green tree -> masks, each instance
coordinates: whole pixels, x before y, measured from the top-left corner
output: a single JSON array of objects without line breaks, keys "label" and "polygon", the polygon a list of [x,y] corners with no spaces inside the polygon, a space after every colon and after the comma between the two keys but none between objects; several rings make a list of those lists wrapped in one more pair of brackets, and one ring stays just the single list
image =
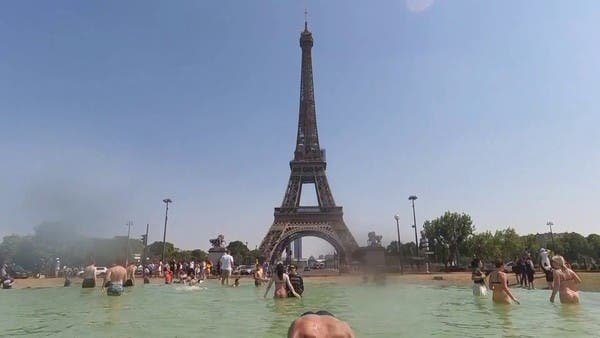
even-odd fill
[{"label": "green tree", "polygon": [[494,259],[499,258],[506,260],[510,260],[520,255],[525,247],[524,247],[520,237],[513,228],[509,228],[502,230],[497,230],[494,235],[494,245],[496,250]]},{"label": "green tree", "polygon": [[471,236],[474,230],[472,219],[468,214],[452,212],[447,211],[444,215],[431,221],[427,220],[424,224],[423,236],[428,240],[430,250],[434,252],[434,257],[441,260],[442,258],[447,267],[448,262],[454,260],[458,263],[459,257],[459,248],[463,242]]},{"label": "green tree", "polygon": [[[161,259],[163,250],[163,242],[161,241],[156,241],[154,242],[148,246],[148,254],[151,259]],[[175,248],[173,244],[169,242],[165,242],[165,260],[167,261],[173,257],[175,250]]]},{"label": "green tree", "polygon": [[574,232],[562,234],[558,239],[557,242],[560,242],[563,250],[559,253],[563,255],[565,259],[571,262],[576,262],[580,259],[582,255],[588,255],[592,254],[592,250],[591,250],[585,237]]},{"label": "green tree", "polygon": [[4,262],[8,263],[8,262],[12,261],[18,250],[19,245],[23,238],[20,236],[15,234],[11,234],[13,235],[4,236],[2,243],[0,245],[0,265]]},{"label": "green tree", "polygon": [[[400,248],[402,256],[403,257],[410,257],[414,256],[415,249],[415,245],[414,242],[410,242],[402,244],[401,242]],[[389,245],[385,248],[385,251],[386,255],[391,256],[398,256],[397,241],[393,240],[395,241],[391,241]]]},{"label": "green tree", "polygon": [[208,254],[204,251],[200,249],[195,249],[191,251],[190,256],[197,262],[204,261],[208,256]]},{"label": "green tree", "polygon": [[596,259],[600,259],[600,235],[596,234],[591,234],[586,237],[586,238],[590,251],[591,256],[595,258]]},{"label": "green tree", "polygon": [[494,257],[499,254],[499,248],[496,247],[494,241],[494,237],[490,231],[485,231],[485,232],[474,234],[465,241],[464,246],[465,255],[469,257],[476,257],[484,261],[489,261]]},{"label": "green tree", "polygon": [[248,256],[249,258],[250,251],[246,245],[243,242],[239,241],[231,241],[227,247],[234,259],[235,264],[242,264],[246,263]]}]

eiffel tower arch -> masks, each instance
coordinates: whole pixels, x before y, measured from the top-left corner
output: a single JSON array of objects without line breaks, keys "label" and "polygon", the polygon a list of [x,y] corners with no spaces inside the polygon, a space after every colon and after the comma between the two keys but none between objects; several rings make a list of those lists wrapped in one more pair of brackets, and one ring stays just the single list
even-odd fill
[{"label": "eiffel tower arch", "polygon": [[[275,208],[274,221],[259,248],[262,258],[274,264],[294,241],[306,236],[318,237],[330,243],[337,252],[341,271],[347,266],[351,253],[359,247],[343,219],[343,208],[336,205],[326,175],[326,161],[325,150],[320,148],[317,128],[313,81],[311,49],[313,45],[312,33],[308,30],[306,21],[305,26],[300,36],[300,46],[302,50],[301,82],[298,126],[296,147],[293,159],[290,163],[291,172],[284,198],[280,208]],[[314,185],[318,206],[300,206],[303,185]]]}]

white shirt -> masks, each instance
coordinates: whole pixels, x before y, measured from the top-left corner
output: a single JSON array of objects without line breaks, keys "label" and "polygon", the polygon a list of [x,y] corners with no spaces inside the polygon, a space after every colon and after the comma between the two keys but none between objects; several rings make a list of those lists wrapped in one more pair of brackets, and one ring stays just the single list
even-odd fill
[{"label": "white shirt", "polygon": [[226,253],[220,258],[219,262],[220,260],[221,269],[224,270],[232,270],[233,264],[234,264],[233,257],[230,255]]}]

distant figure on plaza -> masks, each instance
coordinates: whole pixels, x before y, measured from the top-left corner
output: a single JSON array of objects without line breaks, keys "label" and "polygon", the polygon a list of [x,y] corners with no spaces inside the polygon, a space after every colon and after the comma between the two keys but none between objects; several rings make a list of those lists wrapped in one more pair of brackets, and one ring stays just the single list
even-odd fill
[{"label": "distant figure on plaza", "polygon": [[315,313],[311,312],[307,312],[303,314],[290,325],[287,336],[289,338],[354,338],[355,336],[354,332],[348,324],[338,319],[327,311],[319,311]]},{"label": "distant figure on plaza", "polygon": [[126,269],[126,279],[124,285],[126,287],[130,287],[134,286],[135,282],[135,272],[137,268],[135,264],[136,263],[131,263]]},{"label": "distant figure on plaza", "polygon": [[232,286],[233,287],[239,287],[240,283],[239,279],[241,278],[235,278],[234,283]]},{"label": "distant figure on plaza", "polygon": [[[290,264],[288,268],[288,275],[290,282],[293,287],[294,290],[300,295],[302,295],[304,290],[303,277],[299,274],[298,274],[296,265],[292,264]],[[294,296],[292,292],[289,288],[286,288],[287,292],[287,296],[290,297]]]},{"label": "distant figure on plaza", "polygon": [[221,284],[224,285],[229,285],[229,278],[231,275],[233,268],[234,262],[233,258],[230,254],[230,252],[228,248],[219,260],[221,273]]},{"label": "distant figure on plaza", "polygon": [[472,273],[471,280],[472,278],[474,284],[473,287],[473,296],[483,297],[487,295],[487,288],[485,284],[485,275],[482,270],[483,264],[479,259],[475,258],[471,263]]},{"label": "distant figure on plaza", "polygon": [[165,285],[166,284],[171,284],[173,279],[173,274],[171,270],[169,265],[165,265],[164,270]]},{"label": "distant figure on plaza", "polygon": [[558,255],[552,257],[552,265],[554,269],[553,274],[553,290],[549,301],[553,303],[557,292],[559,295],[560,302],[564,304],[567,303],[576,304],[580,302],[578,288],[576,284],[581,283],[581,278],[572,269],[567,266],[563,257]]},{"label": "distant figure on plaza", "polygon": [[258,262],[255,266],[255,271],[253,276],[254,278],[254,284],[257,288],[261,286],[263,282],[266,282],[270,279],[266,278],[265,273],[262,267]]},{"label": "distant figure on plaza", "polygon": [[63,286],[66,287],[70,287],[72,282],[71,281],[69,278],[70,277],[66,274],[65,273],[65,277]]},{"label": "distant figure on plaza", "polygon": [[275,269],[275,273],[273,274],[265,292],[264,296],[265,298],[273,283],[275,283],[274,298],[287,298],[287,288],[291,291],[292,295],[298,298],[302,297],[295,291],[293,286],[290,281],[289,276],[284,272],[285,270],[283,263],[278,263]]},{"label": "distant figure on plaza", "polygon": [[529,287],[527,272],[527,269],[526,256],[522,256],[517,260],[518,270],[520,274],[520,281],[521,287]]},{"label": "distant figure on plaza", "polygon": [[108,296],[120,296],[123,292],[123,286],[125,282],[127,275],[127,271],[122,265],[115,264],[109,268],[106,274],[104,279],[102,288],[106,287],[107,289],[106,291]]},{"label": "distant figure on plaza", "polygon": [[10,289],[14,283],[14,279],[9,275],[8,270],[8,265],[4,263],[0,269],[0,280],[2,284],[2,288],[5,289]]},{"label": "distant figure on plaza", "polygon": [[213,265],[211,261],[207,259],[206,262],[205,274],[205,278],[209,278],[211,276],[212,270]]},{"label": "distant figure on plaza", "polygon": [[553,271],[550,260],[549,255],[550,255],[549,251],[541,247],[540,252],[540,266],[542,270],[545,275],[545,277],[547,284],[548,289],[552,289],[553,275]]},{"label": "distant figure on plaza", "polygon": [[508,279],[506,274],[504,271],[504,264],[502,260],[499,259],[495,261],[496,270],[492,271],[489,276],[489,282],[490,288],[493,292],[493,296],[492,298],[494,303],[499,303],[510,304],[513,302],[520,304],[518,300],[514,296],[511,291],[508,287]]},{"label": "distant figure on plaza", "polygon": [[535,289],[534,284],[535,267],[532,259],[530,254],[528,254],[525,260],[525,269],[527,278],[528,286],[529,289]]},{"label": "distant figure on plaza", "polygon": [[95,263],[92,259],[89,264],[84,270],[83,275],[82,288],[95,288],[96,284],[96,272],[97,274]]}]

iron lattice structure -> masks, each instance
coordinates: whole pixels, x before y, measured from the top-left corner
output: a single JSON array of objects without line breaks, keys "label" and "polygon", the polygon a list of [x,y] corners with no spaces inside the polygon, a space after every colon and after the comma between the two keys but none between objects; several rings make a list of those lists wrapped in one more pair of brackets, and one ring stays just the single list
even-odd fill
[{"label": "iron lattice structure", "polygon": [[[296,239],[307,236],[313,236],[321,238],[332,244],[337,252],[340,263],[340,268],[346,268],[351,253],[358,248],[356,241],[343,220],[343,208],[336,205],[326,175],[326,162],[325,151],[320,148],[317,129],[311,51],[313,44],[312,33],[308,30],[306,22],[300,37],[300,46],[302,50],[301,83],[297,140],[293,159],[290,163],[291,173],[283,201],[281,207],[274,209],[274,221],[262,242],[259,249],[263,258],[274,264],[280,258],[282,253]],[[300,205],[303,184],[314,184],[318,205],[309,207]]]}]

